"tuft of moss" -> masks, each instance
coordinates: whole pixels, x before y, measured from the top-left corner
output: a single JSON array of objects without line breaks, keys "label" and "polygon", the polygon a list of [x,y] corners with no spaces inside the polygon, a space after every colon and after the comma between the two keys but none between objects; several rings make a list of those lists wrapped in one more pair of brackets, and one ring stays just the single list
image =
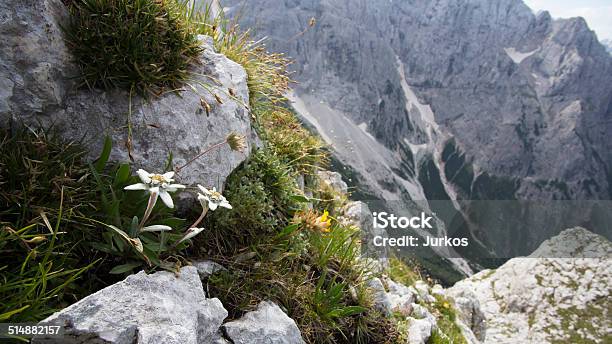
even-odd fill
[{"label": "tuft of moss", "polygon": [[291,168],[276,155],[268,150],[262,149],[252,153],[251,157],[239,168],[228,177],[224,192],[225,197],[233,205],[233,209],[220,212],[212,212],[207,216],[205,221],[206,227],[211,229],[201,234],[198,240],[202,250],[210,249],[217,253],[227,255],[233,255],[239,250],[259,243],[268,239],[289,223],[294,211],[300,208],[300,204],[291,197],[299,193]]},{"label": "tuft of moss", "polygon": [[71,14],[69,22],[65,29],[66,40],[81,70],[82,82],[90,87],[112,88],[117,87],[135,91],[141,95],[156,94],[165,89],[172,89],[188,77],[189,69],[201,52],[201,47],[190,19],[190,9],[188,1],[178,0],[157,1],[153,0],[72,0],[68,5]]}]

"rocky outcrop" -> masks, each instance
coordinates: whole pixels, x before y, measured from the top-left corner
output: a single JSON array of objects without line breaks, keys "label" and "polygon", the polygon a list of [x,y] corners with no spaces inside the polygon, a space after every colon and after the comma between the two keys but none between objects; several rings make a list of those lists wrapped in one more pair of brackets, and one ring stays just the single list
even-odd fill
[{"label": "rocky outcrop", "polygon": [[[607,342],[612,324],[609,312],[611,308],[611,292],[609,284],[612,279],[612,268],[609,263],[612,253],[612,244],[606,239],[581,228],[572,228],[564,231],[557,236],[546,241],[531,256],[511,259],[496,270],[486,270],[456,284],[447,290],[447,294],[454,298],[465,322],[471,325],[474,332],[485,343],[546,343],[569,342]],[[486,331],[483,331],[482,318],[486,321]],[[569,253],[578,258],[549,258],[552,257],[570,257]],[[600,251],[594,256],[604,258],[591,258],[595,250]]]},{"label": "rocky outcrop", "polygon": [[239,319],[226,323],[223,327],[226,336],[235,344],[303,344],[304,342],[295,321],[290,318],[275,304],[269,301],[265,301],[260,303],[255,311],[249,312]]},{"label": "rocky outcrop", "polygon": [[[89,147],[93,158],[100,153],[105,136],[110,136],[114,142],[111,159],[119,161],[128,161],[128,153],[125,147],[130,100],[128,92],[119,90],[107,91],[76,88],[75,76],[79,73],[63,40],[60,26],[66,22],[67,10],[60,0],[24,1],[8,0],[0,3],[0,33],[5,43],[0,54],[0,125],[53,126],[68,139],[81,140]],[[254,138],[248,113],[249,100],[246,73],[242,67],[214,51],[211,40],[200,37],[204,49],[198,65],[193,67],[192,80],[182,90],[166,93],[146,100],[135,95],[131,101],[132,109],[129,121],[132,127],[132,147],[133,167],[161,173],[166,165],[168,157],[172,156],[174,164],[180,165],[210,146],[225,139],[226,135],[233,131],[246,136],[250,147]],[[185,184],[199,183],[204,185],[221,187],[229,173],[246,158],[249,148],[243,153],[234,152],[225,146],[195,162],[178,175],[178,181]],[[213,107],[209,113],[202,105],[201,98]],[[234,100],[229,95],[229,88],[236,96]],[[215,100],[215,94],[220,97],[221,103]]]},{"label": "rocky outcrop", "polygon": [[206,298],[196,267],[187,266],[181,269],[180,273],[160,272],[149,275],[142,272],[129,276],[125,280],[105,288],[54,314],[40,323],[64,326],[65,336],[61,338],[39,339],[35,343],[47,343],[68,344],[72,343],[145,344],[198,344],[213,343],[220,339],[219,328],[228,314],[219,300]]}]

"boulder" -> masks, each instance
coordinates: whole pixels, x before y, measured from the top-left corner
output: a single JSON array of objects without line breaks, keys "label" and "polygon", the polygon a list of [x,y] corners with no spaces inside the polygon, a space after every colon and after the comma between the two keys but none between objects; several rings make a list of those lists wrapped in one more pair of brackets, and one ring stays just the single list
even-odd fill
[{"label": "boulder", "polygon": [[361,231],[362,246],[361,244],[362,255],[366,257],[378,260],[383,267],[388,267],[388,262],[387,260],[389,251],[387,247],[378,247],[374,245],[374,238],[377,236],[387,237],[388,235],[385,229],[381,228],[375,228],[372,224],[372,213],[367,203],[360,201],[353,201],[347,203],[342,209],[341,213],[338,217],[338,221],[345,226],[353,226],[359,228]]},{"label": "boulder", "polygon": [[256,310],[247,313],[240,319],[226,323],[223,328],[227,337],[235,344],[300,344],[304,343],[299,330],[295,322],[282,311],[279,306],[269,301],[263,301],[258,306]]},{"label": "boulder", "polygon": [[215,343],[220,339],[219,328],[228,314],[218,299],[206,299],[196,267],[188,266],[181,269],[179,275],[163,271],[148,275],[142,272],[129,276],[124,280],[105,288],[54,314],[40,323],[64,326],[65,334],[63,338],[36,339],[34,343],[80,344],[84,343],[127,344],[194,344]]},{"label": "boulder", "polygon": [[417,280],[414,285],[414,288],[418,294],[418,298],[423,301],[428,303],[432,303],[436,301],[435,297],[434,297],[430,294],[430,290],[429,285],[425,282],[421,280]]},{"label": "boulder", "polygon": [[486,334],[486,324],[485,317],[481,309],[479,300],[473,292],[468,289],[457,288],[453,288],[448,291],[448,295],[453,301],[454,306],[457,310],[458,315],[457,324],[462,328],[462,332],[466,338],[469,337],[474,337],[479,341],[484,341]]},{"label": "boulder", "polygon": [[413,304],[416,300],[416,294],[412,292],[409,288],[403,285],[404,284],[397,283],[389,279],[386,279],[386,283],[388,288],[387,297],[390,301],[391,305],[391,308],[394,312],[398,312],[404,316],[410,315],[413,311]]},{"label": "boulder", "polygon": [[[244,153],[232,151],[226,144],[197,160],[177,175],[177,182],[192,185],[197,183],[220,188],[231,171],[245,159],[256,139],[251,127],[248,105],[249,97],[246,72],[240,65],[215,52],[210,39],[200,36],[203,51],[198,64],[193,67],[191,79],[182,89],[146,99],[136,96],[130,97],[126,90],[93,90],[77,88],[75,77],[79,72],[63,39],[60,25],[66,24],[67,10],[60,0],[23,1],[7,0],[0,3],[0,34],[4,42],[0,58],[0,126],[19,125],[53,127],[67,139],[81,141],[89,148],[92,159],[99,155],[106,135],[114,141],[110,160],[129,161],[129,155],[125,145],[127,138],[126,126],[131,102],[132,149],[133,167],[159,173],[164,171],[168,157],[172,154],[174,166],[183,164],[203,150],[223,140],[232,131],[246,136],[248,146]],[[212,106],[208,113],[203,106],[202,99]],[[221,98],[221,102],[215,101],[215,95]],[[236,97],[230,97],[230,88]]]}]

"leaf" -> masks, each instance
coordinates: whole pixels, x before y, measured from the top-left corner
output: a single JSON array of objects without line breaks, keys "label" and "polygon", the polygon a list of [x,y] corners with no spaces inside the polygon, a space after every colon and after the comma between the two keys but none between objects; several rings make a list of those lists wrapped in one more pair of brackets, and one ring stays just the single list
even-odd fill
[{"label": "leaf", "polygon": [[108,273],[113,274],[121,274],[132,270],[137,267],[141,266],[141,262],[131,262],[133,263],[129,263],[121,265],[116,266]]},{"label": "leaf", "polygon": [[108,134],[105,138],[105,139],[102,151],[99,158],[96,160],[95,164],[95,168],[98,172],[102,172],[103,171],[110,156],[111,151],[112,147],[112,140]]},{"label": "leaf", "polygon": [[132,219],[130,226],[129,234],[133,237],[137,235],[138,234],[138,230],[139,218],[136,216],[135,215]]},{"label": "leaf", "polygon": [[332,311],[327,314],[329,317],[337,317],[341,318],[359,314],[367,310],[366,308],[359,306],[348,306],[338,309],[336,309]]},{"label": "leaf", "polygon": [[129,164],[121,164],[117,170],[116,175],[115,173],[114,185],[119,186],[127,183],[130,177],[130,168]]},{"label": "leaf", "polygon": [[0,321],[2,321],[10,319],[10,317],[21,312],[31,306],[29,305],[24,306],[24,307],[7,312],[0,314]]},{"label": "leaf", "polygon": [[295,223],[297,224],[292,224],[285,227],[277,236],[279,238],[290,235],[294,232],[299,228],[299,224]]},{"label": "leaf", "polygon": [[290,198],[292,200],[299,203],[310,203],[311,201],[310,199],[303,195],[295,194],[297,195],[291,195]]},{"label": "leaf", "polygon": [[115,255],[119,253],[118,252],[108,245],[102,243],[96,242],[92,242],[91,241],[90,246],[99,251]]}]

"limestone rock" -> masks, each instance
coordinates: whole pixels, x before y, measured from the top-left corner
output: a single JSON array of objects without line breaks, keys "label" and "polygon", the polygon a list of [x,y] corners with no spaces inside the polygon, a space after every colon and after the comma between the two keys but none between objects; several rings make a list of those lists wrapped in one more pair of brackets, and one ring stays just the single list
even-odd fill
[{"label": "limestone rock", "polygon": [[428,303],[432,303],[436,301],[435,297],[434,297],[430,294],[430,290],[429,285],[425,282],[421,280],[417,280],[419,281],[416,281],[413,287],[417,292],[419,300],[421,300]]},{"label": "limestone rock", "polygon": [[35,340],[36,343],[47,343],[68,344],[72,343],[149,344],[198,344],[211,343],[219,339],[218,330],[228,314],[219,300],[206,298],[196,267],[187,266],[182,268],[178,277],[172,273],[163,271],[148,275],[142,272],[129,276],[124,280],[101,290],[58,312],[41,322],[43,324],[55,324],[65,327],[65,338]]},{"label": "limestone rock", "polygon": [[[612,252],[612,244],[606,239],[581,228],[572,228],[564,231],[557,236],[546,241],[531,256],[511,259],[496,270],[486,270],[456,284],[446,292],[453,296],[466,324],[481,317],[474,312],[479,304],[486,321],[486,333],[483,343],[537,343],[572,342],[577,338],[589,342],[605,342],[609,336],[612,322],[609,314],[611,295],[609,284],[612,279],[612,266],[608,263]],[[554,253],[553,257],[565,257],[570,252],[578,258],[553,258],[541,255]],[[473,330],[482,339],[482,325]],[[582,251],[586,258],[575,254]],[[587,258],[591,256],[604,258]]]},{"label": "limestone rock", "polygon": [[202,279],[208,277],[216,272],[226,270],[228,270],[220,264],[217,263],[212,261],[205,260],[203,261],[199,261],[191,262],[192,265],[196,268],[199,275]]},{"label": "limestone rock", "polygon": [[393,304],[388,295],[382,282],[379,278],[373,278],[367,281],[367,287],[371,290],[373,299],[374,307],[383,314],[388,316],[392,314],[393,308]]},{"label": "limestone rock", "polygon": [[[52,125],[67,139],[82,140],[90,150],[92,159],[100,153],[105,136],[110,136],[114,143],[110,159],[118,161],[128,161],[128,153],[125,147],[130,99],[127,91],[117,90],[110,91],[77,89],[73,78],[79,74],[72,61],[72,57],[63,40],[60,28],[67,16],[67,10],[60,0],[25,1],[9,0],[0,3],[0,35],[5,43],[0,55],[0,125],[5,126],[10,124],[48,127]],[[175,93],[167,93],[147,100],[133,96],[131,119],[134,168],[142,168],[151,172],[162,172],[171,153],[175,166],[180,165],[210,146],[223,140],[232,131],[246,136],[249,147],[243,153],[231,151],[227,145],[199,159],[176,176],[179,183],[222,187],[227,175],[245,159],[255,139],[248,112],[249,97],[246,72],[241,66],[214,51],[211,41],[202,36],[200,40],[204,48],[198,65],[193,66],[191,84],[194,90],[186,86]],[[209,114],[202,106],[201,100],[208,102],[212,108]],[[231,87],[237,100],[231,99],[228,94]],[[223,103],[217,102],[213,94],[217,94]],[[206,90],[200,83],[208,85]]]},{"label": "limestone rock", "polygon": [[408,332],[408,344],[426,344],[431,335],[433,328],[431,323],[427,319],[422,319],[408,318],[409,323]]},{"label": "limestone rock", "polygon": [[411,316],[414,318],[419,319],[423,319],[429,322],[433,330],[437,327],[437,321],[434,315],[426,308],[418,304],[413,303],[411,306],[412,306],[412,311],[413,309]]},{"label": "limestone rock", "polygon": [[258,306],[256,310],[245,314],[244,316],[237,320],[226,323],[223,327],[228,338],[235,344],[300,344],[304,343],[299,330],[294,321],[290,318],[274,303],[267,301],[263,301]]}]

